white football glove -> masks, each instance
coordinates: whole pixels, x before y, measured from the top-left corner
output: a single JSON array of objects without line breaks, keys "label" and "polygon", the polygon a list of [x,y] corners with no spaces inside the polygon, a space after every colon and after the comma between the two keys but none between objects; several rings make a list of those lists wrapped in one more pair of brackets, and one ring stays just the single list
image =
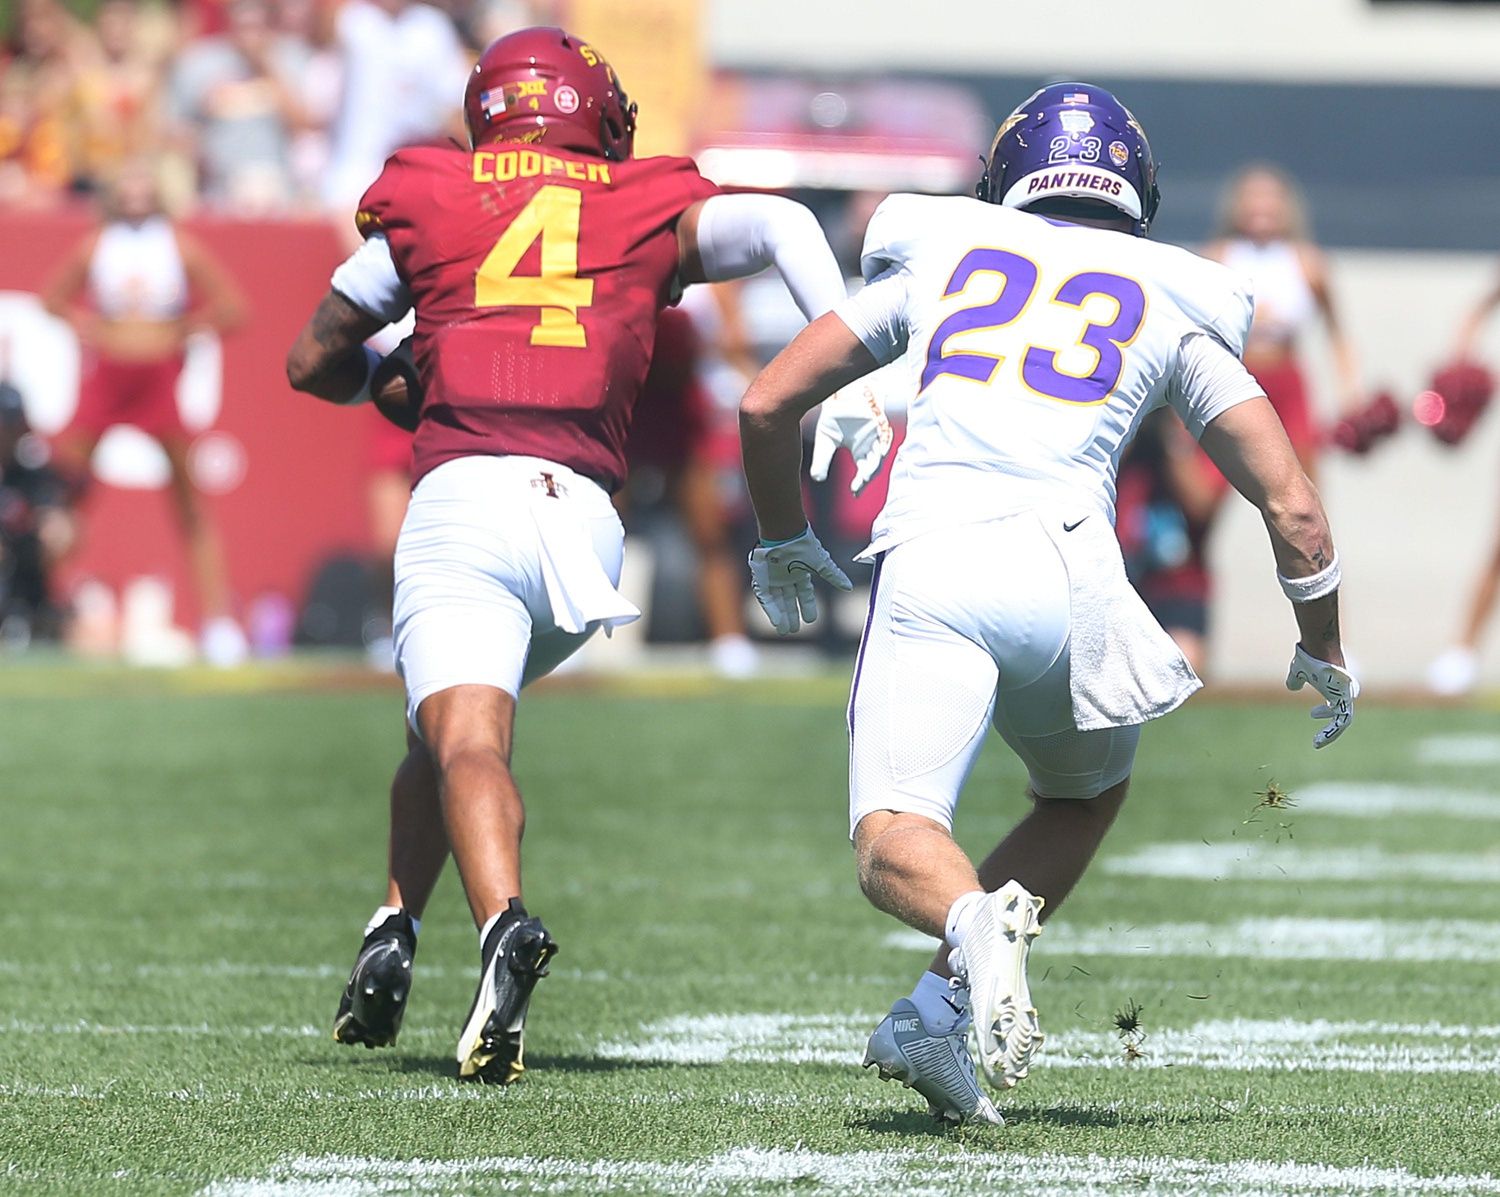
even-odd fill
[{"label": "white football glove", "polygon": [[1346,669],[1313,657],[1299,644],[1296,648],[1286,682],[1288,690],[1297,691],[1310,683],[1326,700],[1311,711],[1311,718],[1329,720],[1314,736],[1313,745],[1316,750],[1325,747],[1339,737],[1354,719],[1354,702],[1360,691],[1359,682]]},{"label": "white football glove", "polygon": [[893,442],[893,431],[873,390],[862,380],[844,388],[822,402],[816,424],[810,467],[811,479],[821,482],[826,480],[835,451],[840,447],[847,448],[854,462],[855,472],[850,493],[857,495],[879,472]]},{"label": "white football glove", "polygon": [[847,591],[852,588],[851,582],[829,555],[809,526],[803,534],[786,543],[772,547],[757,547],[750,553],[749,560],[753,592],[778,634],[787,635],[797,631],[801,620],[811,623],[817,619],[817,603],[812,579],[814,574],[838,589]]}]

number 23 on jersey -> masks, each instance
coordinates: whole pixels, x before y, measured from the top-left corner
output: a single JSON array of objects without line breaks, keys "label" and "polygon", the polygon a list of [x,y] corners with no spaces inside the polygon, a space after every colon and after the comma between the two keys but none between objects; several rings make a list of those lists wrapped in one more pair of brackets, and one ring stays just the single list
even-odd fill
[{"label": "number 23 on jersey", "polygon": [[[583,348],[587,345],[586,331],[577,316],[580,310],[593,304],[594,280],[577,277],[582,194],[578,189],[552,183],[541,187],[495,242],[476,271],[474,306],[480,310],[499,307],[540,308],[538,322],[531,328],[529,341],[532,346]],[[539,274],[516,274],[517,266],[540,237],[541,245]]]},{"label": "number 23 on jersey", "polygon": [[[944,319],[933,333],[921,379],[921,390],[944,374],[988,384],[1012,356],[1018,358],[1019,380],[1032,392],[1060,402],[1091,404],[1105,402],[1118,384],[1124,369],[1124,350],[1139,333],[1147,311],[1147,297],[1139,282],[1120,275],[1089,270],[1071,275],[1055,288],[1043,287],[1040,269],[1030,259],[1001,248],[977,248],[967,252],[949,279],[943,299],[960,295],[981,276],[999,276],[1003,281],[993,301],[961,308]],[[1050,292],[1048,303],[1075,310],[1078,331],[1070,344],[1051,347],[1027,342],[1027,315],[1037,294]],[[1108,320],[1092,318],[1083,310],[1096,295],[1114,304]],[[1086,370],[1063,369],[1061,358],[1075,359],[1079,349],[1090,351],[1094,358]],[[978,334],[963,341],[969,348],[947,351],[948,340],[961,334]],[[992,348],[982,353],[975,343]]]}]

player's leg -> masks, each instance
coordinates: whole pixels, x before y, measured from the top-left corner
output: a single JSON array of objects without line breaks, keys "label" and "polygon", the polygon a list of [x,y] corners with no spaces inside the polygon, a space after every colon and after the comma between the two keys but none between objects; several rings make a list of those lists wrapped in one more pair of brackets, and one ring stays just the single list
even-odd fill
[{"label": "player's leg", "polygon": [[[519,1078],[523,1070],[523,1031],[532,991],[557,947],[540,920],[529,915],[522,902],[520,849],[525,820],[524,804],[510,768],[515,700],[510,690],[488,685],[460,684],[421,698],[416,709],[417,722],[435,767],[446,833],[481,940],[481,977],[455,1052],[460,1076],[505,1084]],[[403,660],[407,649],[398,629],[398,650]],[[515,661],[516,690],[524,655]]]},{"label": "player's leg", "polygon": [[161,436],[160,442],[171,466],[171,497],[185,541],[203,616],[202,648],[205,657],[212,665],[229,666],[241,663],[249,652],[243,632],[232,617],[227,565],[219,533],[191,476],[189,464],[189,443],[185,435],[168,433]]},{"label": "player's leg", "polygon": [[480,685],[457,685],[423,699],[417,713],[418,725],[436,769],[444,826],[476,927],[483,929],[521,895],[520,845],[525,823],[524,805],[510,768],[516,698],[502,689]]},{"label": "player's leg", "polygon": [[[941,890],[929,880],[923,905],[889,894],[894,880],[908,895],[926,862],[940,859],[934,851],[935,834],[946,830],[949,816],[928,810],[937,826],[870,825],[872,853],[878,850],[890,907],[905,903],[909,922],[943,939],[952,952],[952,971],[942,951],[912,995],[934,994],[953,970],[966,985],[979,1041],[981,1062],[992,1082],[1006,1088],[1022,1078],[1042,1037],[1025,978],[1029,946],[1039,931],[1042,902],[1014,872],[999,873],[1011,860],[1003,855],[982,873],[965,874],[953,855],[945,860]],[[1069,595],[1067,573],[1055,548],[1036,519],[1019,517],[921,538],[916,543],[933,557],[922,572],[917,605],[968,635],[997,668],[998,690],[991,711],[1020,696],[1041,696],[1063,705],[1037,711],[1038,726],[1072,728],[1070,696],[1066,691]],[[953,696],[920,696],[935,717]],[[943,562],[989,562],[991,571],[971,565],[956,576]],[[1060,700],[1055,690],[1058,677],[1064,686]]]},{"label": "player's leg", "polygon": [[364,938],[336,1013],[333,1035],[338,1042],[376,1047],[395,1043],[411,989],[416,942],[423,911],[449,854],[434,769],[428,749],[407,727],[408,750],[391,783],[388,885],[385,902],[377,908],[365,927]]},{"label": "player's leg", "polygon": [[[1081,879],[1123,804],[1129,785],[1128,777],[1088,800],[1050,799],[1031,795],[1033,809],[983,860],[977,870],[980,885],[989,891],[1014,878],[1028,890],[1045,901],[1041,922],[1054,913]],[[947,952],[943,950],[933,961],[935,971],[946,964]]]},{"label": "player's leg", "polygon": [[436,768],[425,744],[407,727],[407,754],[399,764],[391,784],[387,906],[407,911],[415,920],[421,918],[450,851],[442,814]]},{"label": "player's leg", "polygon": [[[1081,878],[1123,803],[1140,733],[1135,726],[1080,732],[1073,727],[1069,658],[1065,648],[1051,668],[1029,685],[1001,689],[994,714],[997,728],[1028,769],[1033,809],[983,862],[978,873],[991,899],[976,911],[967,927],[950,924],[948,940],[959,950],[947,959],[970,984],[982,1068],[992,1083],[1008,1088],[1025,1078],[1042,1038],[1026,975],[1030,943],[1041,930],[1042,911],[1063,902]],[[939,974],[945,971],[942,951],[932,965]]]},{"label": "player's leg", "polygon": [[[872,904],[915,927],[939,935],[954,901],[980,889],[973,866],[954,842],[949,830],[961,787],[982,744],[989,723],[997,675],[996,663],[982,646],[924,610],[922,583],[939,567],[920,540],[898,547],[879,564],[873,582],[871,608],[856,667],[849,712],[851,746],[850,817],[860,885]],[[1001,1123],[1001,1117],[979,1087],[967,1046],[968,1000],[962,985],[925,973],[911,994],[898,1000],[870,1037],[864,1063],[924,1094],[934,1115],[947,1120]]]}]

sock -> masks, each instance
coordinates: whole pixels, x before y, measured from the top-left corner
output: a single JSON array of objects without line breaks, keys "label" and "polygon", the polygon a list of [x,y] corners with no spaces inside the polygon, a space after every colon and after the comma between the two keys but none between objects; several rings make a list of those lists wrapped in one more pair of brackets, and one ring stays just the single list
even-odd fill
[{"label": "sock", "polygon": [[[375,911],[365,928],[364,934],[368,936],[389,918],[402,913],[402,908],[389,905],[380,905]],[[412,917],[413,936],[419,931],[421,920]]]},{"label": "sock", "polygon": [[926,1026],[935,1028],[950,1025],[962,1012],[962,1007],[957,1004],[955,992],[950,988],[948,979],[928,970],[920,978],[909,996]]},{"label": "sock", "polygon": [[987,896],[983,890],[975,890],[960,896],[950,907],[945,924],[945,939],[951,948],[960,949],[981,903]]}]

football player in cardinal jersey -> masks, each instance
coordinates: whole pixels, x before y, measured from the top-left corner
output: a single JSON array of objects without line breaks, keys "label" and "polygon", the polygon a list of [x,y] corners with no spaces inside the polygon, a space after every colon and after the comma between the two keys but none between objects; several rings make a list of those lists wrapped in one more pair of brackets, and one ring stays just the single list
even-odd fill
[{"label": "football player in cardinal jersey", "polygon": [[[408,995],[418,920],[451,847],[480,937],[483,971],[456,1052],[459,1075],[507,1084],[523,1071],[522,1036],[530,995],[557,947],[542,923],[523,908],[520,855],[524,807],[510,770],[514,710],[523,683],[556,667],[595,631],[635,620],[640,613],[617,592],[624,536],[609,495],[623,482],[625,433],[647,370],[658,314],[691,283],[741,277],[775,265],[809,320],[846,297],[841,273],[814,216],[799,204],[770,195],[723,195],[685,158],[632,156],[636,111],[598,50],[559,28],[533,28],[501,38],[484,51],[469,78],[464,104],[471,148],[411,148],[396,153],[362,199],[357,220],[365,241],[333,275],[331,287],[288,355],[292,385],[338,404],[367,399],[379,358],[362,343],[414,307],[413,352],[422,392],[414,446],[414,491],[395,555],[395,659],[406,688],[410,751],[393,781],[388,901],[373,916],[335,1022],[336,1039],[375,1046],[394,1041]],[[873,473],[891,440],[882,415],[853,393],[825,404],[819,436],[852,446],[866,475]],[[830,561],[821,571],[834,585],[849,586]]]},{"label": "football player in cardinal jersey", "polygon": [[[863,251],[865,289],[807,327],[752,385],[741,405],[745,467],[763,538],[751,561],[763,606],[778,628],[792,622],[791,597],[777,580],[825,559],[801,507],[798,420],[822,396],[899,357],[911,371],[908,428],[869,550],[876,577],[850,698],[850,826],[862,889],[875,906],[946,943],[908,998],[900,998],[869,1039],[865,1063],[921,1092],[942,1119],[1000,1122],[999,1112],[978,1085],[965,1040],[972,1025],[986,1078],[1002,1089],[1024,1078],[1041,1037],[1024,970],[1031,939],[1080,878],[1125,797],[1141,724],[1173,710],[1200,682],[1128,583],[1112,527],[1118,459],[1144,417],[1165,403],[1176,411],[1229,481],[1262,510],[1300,633],[1287,685],[1321,691],[1319,748],[1348,726],[1358,688],[1343,667],[1337,606],[1339,567],[1322,507],[1267,399],[1239,360],[1253,307],[1240,279],[1224,267],[1144,237],[1159,200],[1150,145],[1135,118],[1106,90],[1075,82],[1037,91],[999,127],[976,199],[893,195],[872,216]],[[991,723],[1028,767],[1034,809],[976,869],[950,835],[959,793]]]}]

